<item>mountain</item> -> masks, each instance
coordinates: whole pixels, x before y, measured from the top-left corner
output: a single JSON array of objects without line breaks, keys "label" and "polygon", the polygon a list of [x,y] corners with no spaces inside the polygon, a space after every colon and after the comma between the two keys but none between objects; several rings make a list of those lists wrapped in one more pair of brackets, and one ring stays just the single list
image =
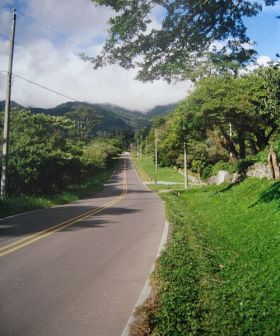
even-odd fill
[{"label": "mountain", "polygon": [[[160,105],[153,108],[145,114],[141,113],[142,112],[128,110],[115,105],[107,104],[94,104],[82,102],[68,102],[57,106],[53,108],[39,108],[29,107],[27,108],[20,105],[15,102],[11,102],[11,107],[19,109],[25,109],[29,110],[33,113],[41,113],[56,116],[63,116],[70,112],[76,111],[82,108],[88,109],[94,113],[101,121],[95,126],[94,131],[95,134],[105,134],[128,133],[132,134],[135,130],[144,128],[150,125],[150,120],[155,116],[163,116],[167,114],[175,108],[177,104]],[[5,101],[0,101],[0,111],[3,111],[5,107]]]},{"label": "mountain", "polygon": [[[144,114],[136,111],[132,111],[122,108],[118,106],[107,104],[94,104],[79,102],[68,102],[57,106],[53,108],[26,108],[33,113],[41,113],[56,116],[63,116],[68,113],[77,110],[81,108],[85,108],[90,110],[100,119],[100,123],[95,126],[94,132],[97,134],[102,134],[107,133],[111,134],[122,133],[133,133],[137,129],[147,127],[149,124],[149,118]],[[4,111],[5,102],[0,102],[0,110]],[[24,108],[16,103],[12,102],[12,107],[19,108]]]},{"label": "mountain", "polygon": [[156,116],[164,116],[174,109],[177,105],[177,103],[173,103],[173,104],[164,105],[160,105],[156,106],[152,109],[149,111],[148,111],[146,115],[150,118],[152,118]]},{"label": "mountain", "polygon": [[[11,108],[21,109],[24,108],[24,107],[20,105],[13,101],[11,101]],[[0,101],[0,111],[4,111],[5,109],[5,101]]]}]

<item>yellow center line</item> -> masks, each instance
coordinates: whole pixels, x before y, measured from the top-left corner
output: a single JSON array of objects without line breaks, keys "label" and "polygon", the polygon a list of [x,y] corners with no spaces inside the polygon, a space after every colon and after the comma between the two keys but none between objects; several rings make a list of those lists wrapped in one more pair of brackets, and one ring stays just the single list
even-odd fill
[{"label": "yellow center line", "polygon": [[15,242],[0,248],[0,257],[11,253],[30,244],[35,242],[48,236],[58,231],[60,231],[76,223],[95,215],[112,206],[119,202],[125,198],[127,194],[127,179],[126,162],[126,158],[125,160],[123,180],[123,189],[122,194],[116,197],[112,200],[106,203],[102,206],[84,213],[71,219],[64,222],[58,224],[49,228],[28,236]]}]

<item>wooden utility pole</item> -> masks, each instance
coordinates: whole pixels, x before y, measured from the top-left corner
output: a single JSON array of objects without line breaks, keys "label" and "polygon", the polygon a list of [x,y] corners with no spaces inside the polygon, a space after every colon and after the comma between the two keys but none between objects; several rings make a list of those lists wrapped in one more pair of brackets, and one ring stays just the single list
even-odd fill
[{"label": "wooden utility pole", "polygon": [[184,140],[183,148],[184,150],[184,185],[185,189],[188,189],[188,178],[187,163],[187,154],[186,145],[186,141]]},{"label": "wooden utility pole", "polygon": [[155,184],[157,184],[158,170],[158,138],[157,131],[155,128]]},{"label": "wooden utility pole", "polygon": [[142,145],[143,137],[141,132],[140,141],[140,158],[142,158]]},{"label": "wooden utility pole", "polygon": [[145,143],[146,144],[145,148],[146,146],[145,151],[145,163],[147,161],[147,157],[148,147],[147,137],[146,136]]},{"label": "wooden utility pole", "polygon": [[187,189],[188,189],[188,179],[187,162],[187,147],[186,143],[187,141],[186,136],[186,132],[185,119],[182,127],[183,139],[183,147],[184,165],[184,188]]},{"label": "wooden utility pole", "polygon": [[4,196],[6,192],[7,174],[8,158],[9,150],[8,152],[9,139],[9,135],[10,113],[10,101],[11,97],[12,75],[13,62],[14,48],[15,31],[16,23],[16,9],[13,12],[12,18],[11,35],[10,39],[9,58],[9,62],[7,75],[6,98],[5,106],[4,127],[3,134],[2,157],[2,165],[1,188],[1,196]]},{"label": "wooden utility pole", "polygon": [[[232,128],[232,123],[229,123],[229,131],[230,141],[232,141],[232,133],[233,135]],[[229,161],[232,162],[234,161],[234,156],[232,152],[230,152],[230,156]]]}]

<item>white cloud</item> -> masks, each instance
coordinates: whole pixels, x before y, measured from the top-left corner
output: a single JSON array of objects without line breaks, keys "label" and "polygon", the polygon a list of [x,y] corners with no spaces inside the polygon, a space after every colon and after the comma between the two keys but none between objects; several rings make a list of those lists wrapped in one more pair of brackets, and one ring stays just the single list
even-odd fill
[{"label": "white cloud", "polygon": [[[131,109],[146,110],[156,105],[166,104],[179,101],[185,97],[190,87],[190,82],[182,82],[170,85],[162,81],[145,84],[134,80],[136,74],[135,70],[127,71],[115,65],[106,67],[95,71],[91,65],[82,61],[77,54],[78,51],[85,51],[91,56],[101,48],[104,31],[108,19],[111,13],[107,8],[97,8],[88,0],[46,0],[42,1],[34,0],[25,0],[27,7],[21,9],[51,29],[67,35],[67,40],[61,41],[61,37],[37,24],[33,21],[19,14],[17,28],[17,39],[18,45],[15,50],[14,73],[82,101],[97,103],[107,103],[116,104]],[[51,107],[64,102],[68,100],[25,82],[15,77],[13,86],[12,99],[25,106]],[[8,60],[7,61],[8,43],[1,41],[0,46],[2,53],[0,60],[0,70],[6,69]],[[3,73],[0,78],[1,89],[5,86]],[[4,92],[0,89],[0,99],[4,99]],[[99,38],[99,43],[92,43]]]},{"label": "white cloud", "polygon": [[257,59],[256,63],[260,66],[268,66],[269,64],[272,60],[272,58],[268,56],[259,56]]},{"label": "white cloud", "polygon": [[[147,110],[155,105],[179,101],[185,97],[190,86],[189,82],[181,82],[176,84],[170,85],[162,81],[144,84],[133,79],[137,72],[124,70],[118,66],[109,66],[99,70],[94,71],[91,65],[82,61],[75,53],[69,52],[62,54],[49,42],[45,40],[39,40],[31,46],[33,50],[38,50],[38,53],[34,54],[28,50],[20,47],[16,48],[14,67],[14,73],[36,82],[72,97],[78,100],[99,103],[109,103],[116,104],[131,109]],[[25,82],[15,76],[13,87],[12,99],[23,105],[45,107],[54,106],[68,100]],[[0,62],[1,69],[3,69],[7,60],[7,54],[5,59]],[[1,99],[4,99],[4,94],[1,90]],[[4,85],[2,76],[1,86]]]}]

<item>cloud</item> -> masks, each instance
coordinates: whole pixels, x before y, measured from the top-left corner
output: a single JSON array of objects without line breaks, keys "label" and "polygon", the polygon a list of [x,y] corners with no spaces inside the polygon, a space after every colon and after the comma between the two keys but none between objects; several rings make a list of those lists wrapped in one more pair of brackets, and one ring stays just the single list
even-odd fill
[{"label": "cloud", "polygon": [[267,66],[272,62],[272,58],[268,56],[259,56],[257,59],[256,63],[260,66]]},{"label": "cloud", "polygon": [[[179,101],[185,97],[190,86],[190,82],[183,82],[171,85],[161,81],[145,84],[134,80],[136,73],[135,71],[127,71],[116,65],[97,70],[93,70],[91,65],[82,61],[75,53],[66,51],[63,55],[51,42],[45,40],[38,40],[29,46],[30,50],[22,47],[16,47],[14,66],[14,73],[79,100],[97,103],[107,103],[116,104],[131,109],[146,110],[155,105]],[[13,87],[12,99],[26,106],[34,106],[47,107],[56,105],[69,100],[49,92],[25,82],[15,76]],[[6,52],[6,57],[0,61],[0,66],[2,70],[5,66],[8,60]],[[3,76],[1,78],[1,87],[4,87]],[[4,93],[1,89],[1,99],[4,99]],[[38,50],[32,54],[32,50]],[[7,41],[4,46],[7,47]]]},{"label": "cloud", "polygon": [[[14,67],[14,73],[79,100],[95,103],[107,103],[116,104],[131,109],[144,111],[156,105],[166,104],[182,100],[186,95],[191,85],[188,81],[170,85],[163,81],[145,84],[135,80],[136,70],[127,71],[116,65],[110,66],[94,71],[91,64],[83,62],[77,55],[78,51],[84,51],[93,56],[102,46],[107,21],[112,13],[108,8],[97,8],[88,0],[46,0],[42,1],[34,0],[25,0],[19,10],[23,14],[28,13],[33,19],[28,18],[19,13],[18,18],[16,39],[18,43],[15,50]],[[42,89],[15,77],[13,82],[12,99],[25,106],[51,107],[69,100]],[[8,43],[2,39],[0,46],[2,53],[0,60],[0,70],[6,70],[8,60]],[[0,79],[1,88],[5,87],[5,77],[2,72]],[[9,31],[9,23],[7,13],[4,13],[6,18],[7,31]],[[0,93],[0,99],[4,99],[4,89]]]}]

